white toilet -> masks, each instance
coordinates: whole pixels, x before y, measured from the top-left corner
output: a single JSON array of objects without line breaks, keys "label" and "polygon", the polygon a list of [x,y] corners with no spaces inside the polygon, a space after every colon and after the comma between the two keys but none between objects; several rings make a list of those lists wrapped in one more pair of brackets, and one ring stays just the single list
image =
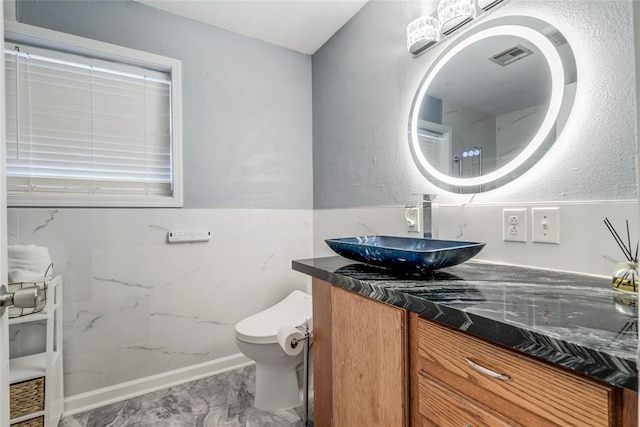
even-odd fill
[{"label": "white toilet", "polygon": [[256,385],[254,405],[258,408],[272,410],[293,408],[302,404],[296,372],[296,368],[303,360],[303,351],[294,356],[288,355],[278,343],[277,334],[280,327],[293,327],[301,325],[312,318],[312,300],[311,296],[301,291],[296,290],[274,306],[251,316],[241,321],[236,325],[235,332],[236,343],[240,351],[249,358],[255,361],[256,367]]}]

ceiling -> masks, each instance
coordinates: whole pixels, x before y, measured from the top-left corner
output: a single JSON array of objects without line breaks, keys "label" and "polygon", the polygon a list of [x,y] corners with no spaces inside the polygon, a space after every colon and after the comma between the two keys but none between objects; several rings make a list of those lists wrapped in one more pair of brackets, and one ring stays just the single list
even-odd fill
[{"label": "ceiling", "polygon": [[146,5],[208,24],[233,32],[307,54],[313,54],[366,4],[368,0],[135,0]]},{"label": "ceiling", "polygon": [[[432,81],[428,91],[428,95],[480,112],[496,116],[519,110],[548,102],[551,86],[549,68],[543,54],[536,45],[523,38],[507,35],[501,35],[478,41],[462,50],[449,60]],[[522,46],[531,50],[533,55],[505,66],[498,65],[489,59],[497,54],[507,51],[517,46]]]}]

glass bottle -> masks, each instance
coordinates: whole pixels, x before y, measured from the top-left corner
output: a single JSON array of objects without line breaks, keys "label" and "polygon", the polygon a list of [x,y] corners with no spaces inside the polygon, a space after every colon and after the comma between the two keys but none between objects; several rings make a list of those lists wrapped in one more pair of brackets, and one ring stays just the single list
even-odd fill
[{"label": "glass bottle", "polygon": [[632,292],[636,292],[640,289],[639,286],[640,275],[637,262],[623,262],[615,265],[612,280],[612,285],[615,289]]}]

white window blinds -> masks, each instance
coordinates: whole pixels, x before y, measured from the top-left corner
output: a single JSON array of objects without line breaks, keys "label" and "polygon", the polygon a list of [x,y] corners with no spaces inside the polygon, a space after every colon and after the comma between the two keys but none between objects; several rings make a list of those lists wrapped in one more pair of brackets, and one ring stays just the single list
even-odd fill
[{"label": "white window blinds", "polygon": [[9,196],[22,193],[71,196],[84,199],[103,196],[133,197],[139,199],[171,196],[173,191],[171,96],[171,74],[158,71],[65,53],[9,43],[5,43],[6,138],[7,142],[6,168]]}]

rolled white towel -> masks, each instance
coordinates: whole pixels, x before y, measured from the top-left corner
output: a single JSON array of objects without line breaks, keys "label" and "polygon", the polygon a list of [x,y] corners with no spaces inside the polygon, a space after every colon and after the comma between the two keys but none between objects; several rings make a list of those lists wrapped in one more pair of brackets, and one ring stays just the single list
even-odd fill
[{"label": "rolled white towel", "polygon": [[45,247],[38,246],[34,244],[28,244],[26,245],[9,245],[7,249],[9,258],[12,258],[18,260],[24,259],[28,260],[42,258],[48,258],[49,254],[48,249]]},{"label": "rolled white towel", "polygon": [[34,282],[43,280],[45,276],[43,273],[35,272],[19,269],[13,269],[8,271],[8,277],[9,283]]},{"label": "rolled white towel", "polygon": [[10,283],[29,281],[33,281],[41,279],[46,275],[50,277],[52,274],[50,267],[51,263],[51,259],[47,248],[31,244],[29,245],[12,245],[8,246],[8,278]]}]

